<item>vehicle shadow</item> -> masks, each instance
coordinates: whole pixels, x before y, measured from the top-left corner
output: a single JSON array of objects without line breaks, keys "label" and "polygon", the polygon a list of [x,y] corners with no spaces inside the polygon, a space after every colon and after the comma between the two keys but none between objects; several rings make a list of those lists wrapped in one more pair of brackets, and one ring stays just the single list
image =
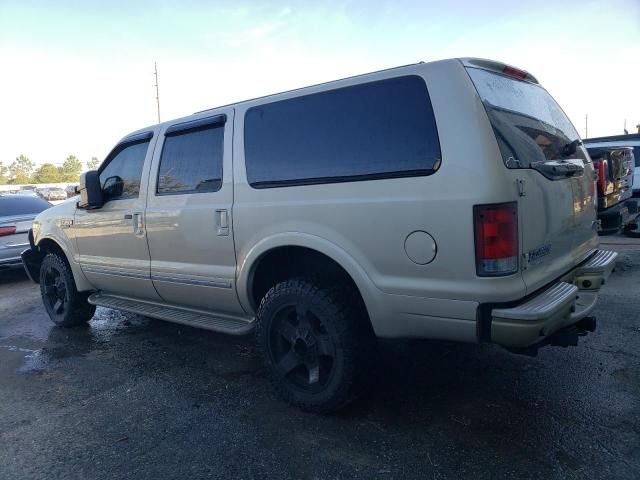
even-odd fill
[{"label": "vehicle shadow", "polygon": [[[27,369],[45,369],[76,361],[72,358],[87,358],[91,367],[105,370],[101,382],[124,375],[162,388],[156,394],[165,399],[158,408],[170,411],[181,409],[181,421],[193,423],[215,442],[220,420],[252,431],[265,450],[278,446],[278,455],[288,459],[290,469],[307,469],[306,459],[311,454],[318,462],[357,470],[372,479],[379,471],[396,471],[398,465],[411,465],[413,470],[403,478],[455,478],[460,466],[487,468],[478,478],[508,477],[514,473],[536,472],[539,478],[563,478],[564,473],[580,474],[585,443],[593,446],[593,416],[601,397],[584,398],[585,389],[596,391],[585,359],[572,351],[545,352],[536,358],[515,355],[493,345],[471,345],[432,341],[380,341],[371,367],[369,391],[360,400],[334,415],[316,415],[289,406],[276,398],[251,337],[234,337],[106,309],[99,309],[91,324],[74,329],[51,328],[41,356],[32,360]],[[147,413],[147,398],[141,398],[129,406]]]},{"label": "vehicle shadow", "polygon": [[17,267],[13,268],[0,268],[0,286],[4,284],[9,284],[29,280],[26,273],[22,267]]}]

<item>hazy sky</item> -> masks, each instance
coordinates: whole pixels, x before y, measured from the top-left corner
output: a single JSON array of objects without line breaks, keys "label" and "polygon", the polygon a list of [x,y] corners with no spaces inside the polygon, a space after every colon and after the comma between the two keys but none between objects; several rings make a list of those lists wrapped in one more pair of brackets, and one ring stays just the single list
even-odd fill
[{"label": "hazy sky", "polygon": [[129,131],[157,122],[152,62],[158,61],[162,121],[226,103],[393,66],[452,57],[473,56],[495,59],[525,68],[535,75],[563,107],[584,137],[586,112],[589,116],[589,136],[621,134],[625,117],[630,131],[640,122],[640,0],[568,1],[379,1],[273,2],[157,1],[147,2],[119,1],[0,1],[0,160],[7,164],[22,152],[38,163],[62,161],[71,153],[86,161],[93,155],[102,159],[116,142]]}]

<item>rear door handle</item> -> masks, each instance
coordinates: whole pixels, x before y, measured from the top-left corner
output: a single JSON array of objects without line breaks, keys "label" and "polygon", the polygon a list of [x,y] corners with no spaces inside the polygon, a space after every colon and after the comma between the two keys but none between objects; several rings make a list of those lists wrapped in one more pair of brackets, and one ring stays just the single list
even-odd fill
[{"label": "rear door handle", "polygon": [[216,223],[217,235],[222,236],[229,235],[229,224],[228,211],[225,209],[219,209],[215,211]]},{"label": "rear door handle", "polygon": [[133,226],[134,234],[137,236],[143,236],[144,234],[144,221],[143,212],[136,212],[132,214],[133,220]]}]

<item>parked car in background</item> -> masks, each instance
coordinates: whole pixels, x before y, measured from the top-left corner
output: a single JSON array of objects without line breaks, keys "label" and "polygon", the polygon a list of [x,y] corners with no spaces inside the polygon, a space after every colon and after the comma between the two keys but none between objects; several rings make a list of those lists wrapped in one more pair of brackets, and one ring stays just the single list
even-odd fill
[{"label": "parked car in background", "polygon": [[425,338],[474,343],[491,342],[521,353],[535,354],[542,345],[571,346],[597,326],[593,313],[600,288],[615,266],[616,253],[598,248],[593,166],[576,130],[557,103],[530,73],[498,62],[478,59],[454,59],[404,66],[224,106],[137,130],[119,141],[98,169],[81,175],[79,202],[66,202],[38,215],[33,224],[32,246],[22,256],[31,278],[40,284],[43,303],[53,323],[67,328],[90,321],[97,305],[124,310],[210,330],[239,335],[253,332],[277,392],[287,401],[306,410],[324,412],[340,408],[361,394],[378,338]]},{"label": "parked car in background", "polygon": [[613,234],[625,230],[637,230],[636,220],[638,209],[637,200],[632,199],[632,185],[634,178],[634,151],[632,147],[598,147],[586,146],[597,173],[598,215],[600,222],[600,234]]},{"label": "parked car in background", "polygon": [[633,148],[634,158],[635,158],[632,190],[634,196],[640,196],[640,133],[632,134],[611,136],[590,138],[584,140],[584,143],[587,148],[604,147],[629,147]]},{"label": "parked car in background", "polygon": [[67,193],[64,189],[57,187],[46,188],[42,193],[42,198],[49,201],[64,200],[67,198]]},{"label": "parked car in background", "polygon": [[78,186],[79,185],[71,184],[73,185],[68,185],[65,189],[67,197],[68,199],[77,195],[76,190],[76,189]]},{"label": "parked car in background", "polygon": [[34,190],[12,190],[6,193],[8,193],[8,194],[24,196],[36,197],[40,197],[40,195]]},{"label": "parked car in background", "polygon": [[22,266],[20,254],[29,247],[28,233],[31,228],[33,220],[37,214],[51,207],[49,203],[33,195],[17,194],[0,194],[0,269],[9,267]]}]

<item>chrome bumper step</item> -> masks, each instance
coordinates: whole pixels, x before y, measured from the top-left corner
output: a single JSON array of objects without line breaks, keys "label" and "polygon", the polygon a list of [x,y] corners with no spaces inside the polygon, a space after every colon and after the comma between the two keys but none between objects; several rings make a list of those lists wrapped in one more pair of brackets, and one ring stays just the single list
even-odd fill
[{"label": "chrome bumper step", "polygon": [[574,271],[576,276],[587,274],[592,274],[609,273],[613,270],[618,255],[619,254],[613,251],[600,250],[583,264],[577,267]]},{"label": "chrome bumper step", "polygon": [[619,254],[613,251],[599,250],[590,258],[582,264],[575,268],[572,273],[573,281],[581,290],[588,291],[598,291],[615,268],[618,255]]},{"label": "chrome bumper step", "polygon": [[522,304],[512,308],[504,308],[492,310],[492,316],[495,318],[526,321],[536,321],[553,316],[564,309],[570,308],[576,300],[578,289],[575,285],[565,282],[559,282],[551,287]]}]

